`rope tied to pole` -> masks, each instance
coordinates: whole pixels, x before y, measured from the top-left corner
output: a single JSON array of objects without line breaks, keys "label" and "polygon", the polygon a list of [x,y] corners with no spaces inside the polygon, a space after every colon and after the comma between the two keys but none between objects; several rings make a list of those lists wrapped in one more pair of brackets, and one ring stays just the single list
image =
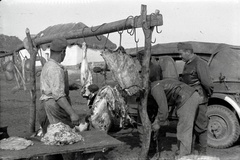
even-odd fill
[{"label": "rope tied to pole", "polygon": [[104,48],[103,46],[104,50],[106,49],[106,45],[108,41],[109,36],[109,32],[106,39],[106,40],[104,44]]},{"label": "rope tied to pole", "polygon": [[139,39],[137,40],[136,36],[137,38],[136,26],[136,21],[135,21],[138,17],[139,16],[135,16],[134,19],[134,25],[133,23],[134,29],[133,27],[134,33],[134,40],[136,44],[136,53],[138,53],[138,45]]},{"label": "rope tied to pole", "polygon": [[83,26],[82,33],[84,42],[86,43],[86,40],[84,34],[84,29],[86,28],[90,28],[86,26],[84,28]]}]

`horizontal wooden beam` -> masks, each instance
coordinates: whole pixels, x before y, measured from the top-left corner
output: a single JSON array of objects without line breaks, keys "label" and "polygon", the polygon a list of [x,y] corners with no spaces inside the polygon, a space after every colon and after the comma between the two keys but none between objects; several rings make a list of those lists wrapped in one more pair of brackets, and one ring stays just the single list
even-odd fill
[{"label": "horizontal wooden beam", "polygon": [[[73,30],[69,32],[61,33],[47,37],[37,38],[35,40],[36,45],[38,45],[48,43],[52,41],[54,39],[60,37],[64,37],[67,39],[85,38],[86,37],[96,36],[119,31],[124,30],[135,28],[139,28],[143,26],[142,23],[142,17],[140,16],[135,16],[137,17],[122,20],[110,23],[105,23],[101,25],[98,26],[85,28],[77,30]],[[152,27],[155,26],[159,26],[163,24],[162,21],[162,15],[160,14],[156,15],[150,15],[147,17],[147,21],[148,25]]]},{"label": "horizontal wooden beam", "polygon": [[[151,27],[164,25],[163,24],[163,22],[162,15],[157,12],[158,13],[152,13],[151,15],[147,15],[147,17],[145,21],[142,20],[142,16],[129,17],[126,19],[113,22],[109,23],[104,23],[104,24],[93,27],[88,27],[81,29],[77,30],[73,30],[69,32],[65,32],[56,34],[49,36],[37,38],[33,40],[37,47],[38,46],[44,44],[49,43],[54,39],[60,37],[64,37],[67,39],[85,38],[86,37],[96,36],[119,31],[136,28],[140,28],[143,27],[143,23],[147,23],[147,26]],[[24,48],[23,44],[17,47],[16,51],[18,51]],[[12,53],[4,54],[4,56],[8,56],[13,54],[14,50]]]}]

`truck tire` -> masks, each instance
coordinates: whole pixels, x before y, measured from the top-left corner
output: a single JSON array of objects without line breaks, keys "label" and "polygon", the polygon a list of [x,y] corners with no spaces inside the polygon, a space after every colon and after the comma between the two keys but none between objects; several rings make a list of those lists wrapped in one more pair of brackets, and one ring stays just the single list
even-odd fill
[{"label": "truck tire", "polygon": [[209,118],[208,133],[208,146],[215,148],[226,148],[231,146],[238,140],[239,136],[240,128],[237,117],[236,116],[231,110],[224,106],[220,105],[209,105],[208,108],[207,114]]}]

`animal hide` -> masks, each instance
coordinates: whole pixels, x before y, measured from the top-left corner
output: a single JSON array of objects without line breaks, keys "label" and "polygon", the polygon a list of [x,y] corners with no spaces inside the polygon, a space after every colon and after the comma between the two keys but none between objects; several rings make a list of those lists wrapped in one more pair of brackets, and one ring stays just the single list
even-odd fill
[{"label": "animal hide", "polygon": [[84,139],[80,134],[75,131],[75,129],[72,129],[67,125],[61,122],[54,124],[50,124],[47,129],[47,133],[42,137],[41,141],[45,143],[43,144],[50,145],[64,145],[71,144],[75,143],[79,141],[83,141]]},{"label": "animal hide", "polygon": [[112,87],[107,85],[107,86],[102,87],[97,94],[92,106],[92,114],[90,118],[90,122],[93,127],[107,132],[113,127],[118,128],[116,127],[117,125],[120,129],[127,118],[130,118],[127,113],[127,108],[128,108],[123,98],[119,92],[118,91],[116,87],[112,88]]},{"label": "animal hide", "polygon": [[18,137],[10,137],[8,138],[2,139],[0,142],[0,149],[7,150],[20,150],[25,149],[30,146],[34,144],[31,140],[28,140],[24,138]]},{"label": "animal hide", "polygon": [[124,47],[112,52],[108,50],[102,51],[102,54],[101,54],[105,61],[108,67],[113,74],[113,77],[121,87],[122,89],[126,91],[129,96],[131,96],[138,92],[141,88],[142,84],[142,82],[139,71],[140,71],[139,65],[137,65],[136,61],[133,60],[130,56],[131,55],[126,54],[123,48]]},{"label": "animal hide", "polygon": [[91,71],[88,64],[87,57],[87,47],[85,42],[83,42],[82,46],[83,54],[83,58],[82,60],[80,73],[80,77],[82,88],[81,92],[84,97],[85,93],[86,87],[87,87],[93,83],[93,80]]}]

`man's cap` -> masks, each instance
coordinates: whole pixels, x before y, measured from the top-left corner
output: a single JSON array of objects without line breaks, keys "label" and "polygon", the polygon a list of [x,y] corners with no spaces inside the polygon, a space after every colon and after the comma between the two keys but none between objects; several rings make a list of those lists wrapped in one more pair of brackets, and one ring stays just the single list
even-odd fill
[{"label": "man's cap", "polygon": [[187,43],[181,42],[177,44],[177,46],[178,50],[182,49],[183,50],[193,50],[193,48],[191,44],[189,43]]},{"label": "man's cap", "polygon": [[92,84],[88,86],[88,90],[93,93],[99,90],[99,88],[96,84]]},{"label": "man's cap", "polygon": [[53,40],[50,45],[50,49],[54,51],[60,52],[66,49],[66,48],[68,44],[67,40],[64,38],[57,38]]}]

